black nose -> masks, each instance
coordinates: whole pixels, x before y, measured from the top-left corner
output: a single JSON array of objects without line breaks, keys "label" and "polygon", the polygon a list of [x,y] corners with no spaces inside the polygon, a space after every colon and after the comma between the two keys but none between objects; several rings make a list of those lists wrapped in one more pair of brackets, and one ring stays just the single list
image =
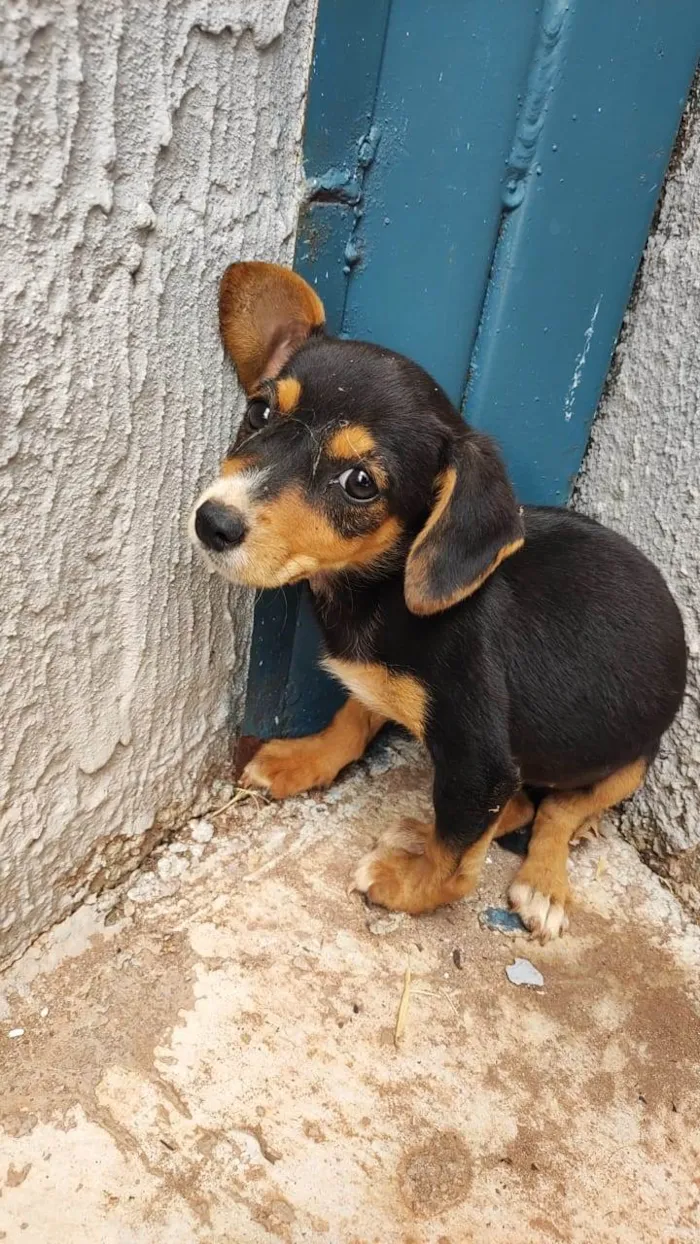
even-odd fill
[{"label": "black nose", "polygon": [[246,535],[246,526],[242,515],[237,510],[231,509],[214,501],[206,501],[197,510],[194,523],[196,535],[203,545],[215,552],[220,552],[240,544]]}]

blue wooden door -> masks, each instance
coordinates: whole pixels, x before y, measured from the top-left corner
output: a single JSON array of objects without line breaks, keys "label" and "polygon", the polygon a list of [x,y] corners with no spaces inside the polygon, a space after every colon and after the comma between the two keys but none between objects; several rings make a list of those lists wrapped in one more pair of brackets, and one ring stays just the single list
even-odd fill
[{"label": "blue wooden door", "polygon": [[[700,0],[352,0],[320,0],[306,122],[305,161],[310,190],[300,218],[295,266],[321,293],[332,332],[385,344],[414,358],[436,377],[472,424],[492,432],[502,447],[521,501],[565,504],[580,463],[653,215],[700,49]],[[256,613],[244,733],[260,736],[308,733],[323,726],[342,699],[340,693],[316,668],[317,633],[303,589],[266,594]]]}]

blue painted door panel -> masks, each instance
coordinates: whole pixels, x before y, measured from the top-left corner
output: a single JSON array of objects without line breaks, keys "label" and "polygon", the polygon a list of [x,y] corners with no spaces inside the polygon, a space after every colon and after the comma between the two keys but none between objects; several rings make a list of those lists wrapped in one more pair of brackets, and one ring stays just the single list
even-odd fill
[{"label": "blue painted door panel", "polygon": [[[341,331],[349,268],[346,253],[361,210],[364,177],[368,166],[365,140],[370,132],[391,0],[320,0],[305,126],[305,167],[309,193],[300,213],[294,267],[316,287],[325,305],[328,330],[336,334]],[[291,587],[262,593],[255,612],[243,733],[255,737],[309,734],[323,727],[345,698],[343,692],[319,669],[317,659],[320,637],[305,588]]]},{"label": "blue painted door panel", "polygon": [[[498,437],[522,501],[565,502],[581,459],[700,50],[700,0],[320,0],[306,123],[305,162],[309,192],[300,216],[295,265],[325,301],[329,330],[391,346],[420,361],[461,405],[471,422]],[[256,611],[245,732],[258,735],[303,734],[321,728],[343,697],[314,664],[319,637],[303,589],[265,593]]]},{"label": "blue painted door panel", "polygon": [[315,285],[324,303],[329,331],[337,333],[341,330],[349,269],[345,256],[362,205],[364,180],[368,159],[366,149],[371,128],[391,0],[320,0],[305,128],[304,160],[309,194],[300,214],[295,261],[295,268]]},{"label": "blue painted door panel", "polygon": [[461,400],[500,220],[502,183],[536,32],[540,5],[516,0],[422,0],[392,0],[374,122],[379,131],[377,156],[366,178],[363,216],[355,235],[361,258],[349,284],[343,327],[344,335],[379,342],[413,357],[438,379],[456,404]]},{"label": "blue painted door panel", "polygon": [[579,0],[577,4],[548,0],[525,106],[517,127],[504,192],[506,211],[494,260],[467,395],[466,412],[470,421],[495,435],[504,450],[516,489],[525,501],[565,504],[583,456],[591,425],[647,235],[698,56],[700,41],[700,0],[615,0]]}]

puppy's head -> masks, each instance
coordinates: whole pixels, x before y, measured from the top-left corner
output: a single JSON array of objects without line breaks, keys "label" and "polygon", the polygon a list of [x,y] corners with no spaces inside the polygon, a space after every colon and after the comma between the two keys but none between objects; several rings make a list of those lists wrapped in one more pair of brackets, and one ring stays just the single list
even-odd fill
[{"label": "puppy's head", "polygon": [[233,582],[259,588],[276,587],[310,577],[345,572],[379,575],[404,566],[406,602],[414,613],[431,614],[447,608],[474,592],[503,559],[522,545],[521,517],[498,454],[489,439],[465,426],[444,393],[421,368],[393,352],[367,344],[329,338],[323,333],[324,311],[318,296],[296,273],[267,263],[238,263],[227,269],[220,286],[221,334],[248,396],[248,406],[236,439],[221,464],[219,476],[198,499],[191,518],[191,535],[214,569]]}]

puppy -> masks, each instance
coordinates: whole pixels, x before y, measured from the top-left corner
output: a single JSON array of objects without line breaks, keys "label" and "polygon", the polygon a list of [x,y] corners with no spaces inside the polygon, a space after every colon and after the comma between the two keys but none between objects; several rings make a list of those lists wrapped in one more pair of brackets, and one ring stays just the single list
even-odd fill
[{"label": "puppy", "polygon": [[[315,737],[266,742],[243,773],[243,783],[282,797],[329,784],[347,764],[357,759],[386,720],[400,723],[426,744],[434,764],[434,824],[406,821],[390,829],[356,869],[355,887],[388,909],[420,914],[459,899],[475,888],[490,840],[534,820],[528,853],[509,891],[509,900],[533,934],[546,941],[566,928],[568,846],[586,824],[636,791],[682,700],[687,653],[680,614],[660,574],[627,539],[568,509],[518,506],[494,443],[464,423],[439,386],[418,365],[387,349],[325,336],[323,305],[298,274],[267,263],[237,263],[227,269],[219,289],[222,337],[249,398],[246,414],[216,480],[198,499],[191,520],[191,535],[213,568],[229,581],[263,589],[307,580],[325,641],[324,665],[347,689],[350,697],[329,726]],[[539,792],[537,813],[529,797]]]}]

